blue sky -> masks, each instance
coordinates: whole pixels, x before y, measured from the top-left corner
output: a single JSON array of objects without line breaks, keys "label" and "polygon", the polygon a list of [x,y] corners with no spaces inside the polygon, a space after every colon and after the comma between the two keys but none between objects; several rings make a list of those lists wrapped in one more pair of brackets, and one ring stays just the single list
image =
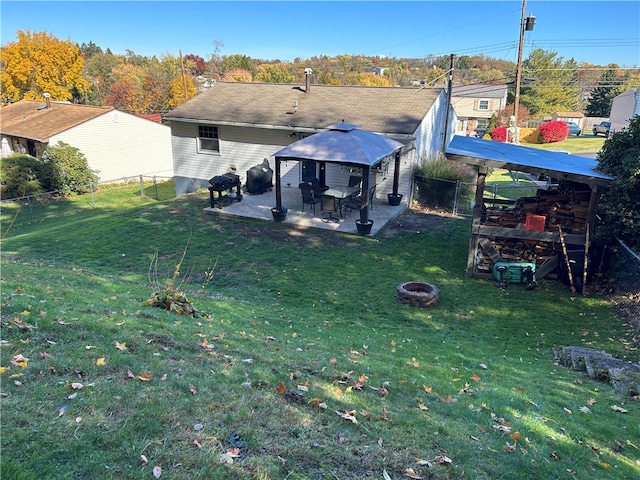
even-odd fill
[{"label": "blue sky", "polygon": [[[430,54],[484,55],[516,62],[522,6],[522,0],[484,1],[319,1],[256,1],[213,2],[209,1],[52,1],[40,2],[3,0],[0,4],[0,44],[15,41],[17,30],[46,31],[62,40],[70,40],[79,44],[92,41],[103,49],[122,55],[128,50],[143,56],[193,53],[208,59],[215,49],[214,41],[222,42],[221,55],[242,54],[255,58],[288,60],[323,55],[359,54],[415,58],[422,58]],[[640,66],[640,4],[637,0],[621,1],[544,1],[528,0],[526,13],[536,16],[535,29],[525,35],[523,58],[535,47],[557,52],[560,57],[601,65],[616,63],[623,67]]]}]

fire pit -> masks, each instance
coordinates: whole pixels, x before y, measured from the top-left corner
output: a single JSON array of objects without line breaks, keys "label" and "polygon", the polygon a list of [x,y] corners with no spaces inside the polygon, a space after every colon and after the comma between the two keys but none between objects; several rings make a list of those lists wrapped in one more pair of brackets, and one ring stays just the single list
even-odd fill
[{"label": "fire pit", "polygon": [[424,307],[433,306],[438,302],[439,296],[439,289],[435,286],[425,282],[417,281],[403,282],[397,287],[396,298],[401,302],[411,306]]}]

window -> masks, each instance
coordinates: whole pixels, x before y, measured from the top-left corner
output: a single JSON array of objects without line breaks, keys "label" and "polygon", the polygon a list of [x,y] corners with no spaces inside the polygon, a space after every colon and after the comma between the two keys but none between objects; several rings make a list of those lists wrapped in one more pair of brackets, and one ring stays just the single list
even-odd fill
[{"label": "window", "polygon": [[486,119],[477,119],[477,121],[476,128],[486,130],[488,124],[488,120]]},{"label": "window", "polygon": [[199,151],[207,153],[219,153],[219,146],[218,127],[212,126],[198,125]]},{"label": "window", "polygon": [[484,100],[480,99],[478,103],[478,110],[483,110],[485,111],[489,109],[489,100],[485,99]]}]

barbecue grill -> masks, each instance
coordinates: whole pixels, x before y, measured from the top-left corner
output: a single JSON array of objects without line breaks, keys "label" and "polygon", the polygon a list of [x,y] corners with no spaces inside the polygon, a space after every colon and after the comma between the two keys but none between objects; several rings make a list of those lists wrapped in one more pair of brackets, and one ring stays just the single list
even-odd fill
[{"label": "barbecue grill", "polygon": [[[240,177],[232,173],[226,173],[226,174],[213,177],[209,180],[210,202],[210,207],[214,208],[217,204],[218,208],[222,208],[223,192],[229,192],[228,198],[232,198],[231,193],[233,193],[233,189],[236,188],[236,192],[235,201],[241,202],[242,198]],[[214,192],[217,192],[217,200],[214,194]]]},{"label": "barbecue grill", "polygon": [[269,165],[269,161],[265,158],[262,163],[250,168],[246,173],[246,184],[247,192],[253,194],[262,194],[273,188],[273,184],[272,180],[273,176],[273,171]]}]

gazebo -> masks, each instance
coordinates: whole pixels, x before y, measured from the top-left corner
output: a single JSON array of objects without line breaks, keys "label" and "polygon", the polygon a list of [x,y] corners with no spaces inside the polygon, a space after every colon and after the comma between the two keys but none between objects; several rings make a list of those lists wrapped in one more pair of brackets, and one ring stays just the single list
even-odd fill
[{"label": "gazebo", "polygon": [[[403,144],[382,135],[360,129],[355,124],[343,123],[332,125],[324,131],[301,139],[274,153],[275,161],[275,175],[276,205],[272,210],[274,220],[283,220],[286,216],[286,208],[282,205],[281,184],[281,161],[293,161],[312,160],[320,163],[320,176],[325,170],[323,166],[326,163],[335,163],[347,166],[354,166],[363,170],[362,192],[369,192],[369,180],[372,169],[393,156],[395,161],[394,166],[393,192],[389,194],[389,202],[402,198],[398,191],[400,160],[400,154]],[[360,211],[360,217],[356,222],[359,232],[368,233],[373,222],[369,218],[369,197],[365,194]],[[324,182],[324,178],[320,178],[320,182]]]}]

